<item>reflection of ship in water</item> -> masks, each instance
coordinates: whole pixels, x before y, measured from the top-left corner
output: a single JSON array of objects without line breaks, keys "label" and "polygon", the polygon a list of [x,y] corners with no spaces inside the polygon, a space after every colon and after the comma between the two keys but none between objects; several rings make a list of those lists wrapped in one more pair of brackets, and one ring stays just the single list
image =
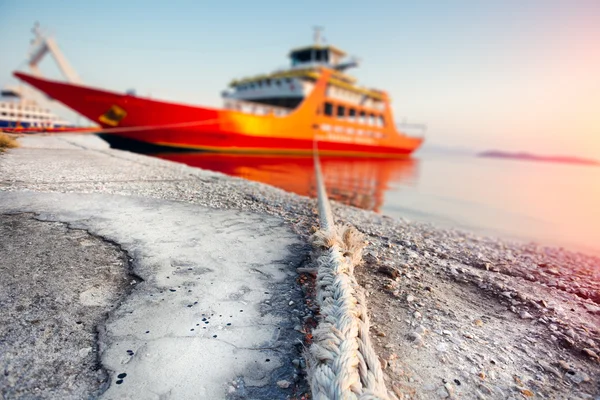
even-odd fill
[{"label": "reflection of ship in water", "polygon": [[[418,171],[417,162],[412,159],[397,159],[345,158],[320,157],[321,164],[328,193],[331,199],[360,208],[378,212],[383,203],[385,191],[398,182],[414,182]],[[316,193],[314,164],[312,157],[292,157],[205,153],[171,153],[153,154],[157,157],[197,167],[268,184],[296,194],[315,197]]]}]

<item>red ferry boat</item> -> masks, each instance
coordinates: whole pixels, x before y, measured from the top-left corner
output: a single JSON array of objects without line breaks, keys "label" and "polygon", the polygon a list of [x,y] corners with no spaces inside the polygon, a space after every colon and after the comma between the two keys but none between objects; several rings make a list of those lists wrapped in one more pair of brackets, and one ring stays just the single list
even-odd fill
[{"label": "red ferry boat", "polygon": [[130,140],[163,147],[222,152],[295,154],[312,154],[316,141],[319,154],[335,156],[387,157],[405,157],[418,148],[424,139],[409,136],[396,128],[387,92],[356,86],[356,79],[347,74],[345,70],[358,65],[355,60],[344,61],[345,53],[334,46],[319,44],[318,34],[314,44],[290,51],[291,67],[268,74],[233,81],[223,95],[225,106],[221,109],[195,106],[161,101],[89,87],[75,82],[61,82],[15,71],[15,76],[38,89],[101,126],[102,136],[109,141]]}]

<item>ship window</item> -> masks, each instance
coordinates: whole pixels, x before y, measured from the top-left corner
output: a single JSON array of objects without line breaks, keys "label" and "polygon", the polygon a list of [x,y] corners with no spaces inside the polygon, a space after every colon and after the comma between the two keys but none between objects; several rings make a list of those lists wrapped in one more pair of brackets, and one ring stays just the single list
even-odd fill
[{"label": "ship window", "polygon": [[291,83],[291,78],[285,78],[286,83]]},{"label": "ship window", "polygon": [[349,108],[349,117],[348,119],[353,122],[356,120],[356,109],[352,108]]},{"label": "ship window", "polygon": [[277,79],[276,81],[275,79],[275,83],[279,86],[281,86],[281,80]]},{"label": "ship window", "polygon": [[380,115],[379,118],[379,122],[380,126],[384,127],[385,125],[385,119],[383,115]]},{"label": "ship window", "polygon": [[6,112],[2,112],[2,116],[6,116],[8,114]]},{"label": "ship window", "polygon": [[266,85],[269,86],[271,86],[271,79],[267,79],[266,81]]},{"label": "ship window", "polygon": [[292,55],[292,59],[295,63],[294,65],[311,61],[312,55],[312,49],[301,51],[296,52]]},{"label": "ship window", "polygon": [[366,113],[363,111],[361,111],[359,115],[359,119],[358,122],[362,124],[365,124],[366,122]]},{"label": "ship window", "polygon": [[377,124],[376,118],[374,114],[370,114],[369,119],[369,124],[373,126],[376,126]]},{"label": "ship window", "polygon": [[315,56],[315,60],[317,61],[328,62],[328,51],[326,50],[317,50]]},{"label": "ship window", "polygon": [[337,116],[339,119],[343,119],[345,116],[345,108],[344,106],[338,105],[337,110]]},{"label": "ship window", "polygon": [[326,116],[332,116],[333,114],[333,107],[332,103],[326,102],[324,104],[324,112]]}]

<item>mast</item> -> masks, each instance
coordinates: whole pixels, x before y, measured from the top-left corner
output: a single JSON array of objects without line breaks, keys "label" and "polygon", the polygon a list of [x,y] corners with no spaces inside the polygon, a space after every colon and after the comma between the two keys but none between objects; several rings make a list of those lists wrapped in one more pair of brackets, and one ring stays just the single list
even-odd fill
[{"label": "mast", "polygon": [[324,27],[320,26],[315,26],[313,27],[314,33],[314,40],[315,46],[320,46],[321,44],[321,34],[324,29]]}]

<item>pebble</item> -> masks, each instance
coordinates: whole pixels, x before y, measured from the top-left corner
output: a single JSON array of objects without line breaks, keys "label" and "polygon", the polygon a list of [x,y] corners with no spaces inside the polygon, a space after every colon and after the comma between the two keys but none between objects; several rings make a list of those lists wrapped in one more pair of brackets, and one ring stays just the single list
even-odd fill
[{"label": "pebble", "polygon": [[424,335],[428,333],[428,329],[423,326],[424,325],[419,325],[415,330],[415,332],[421,335]]},{"label": "pebble", "polygon": [[381,369],[386,370],[388,366],[388,361],[382,357],[379,357],[380,365],[381,365]]},{"label": "pebble", "polygon": [[277,382],[277,385],[281,388],[286,389],[290,387],[291,383],[289,381],[285,380],[281,380]]},{"label": "pebble", "polygon": [[423,338],[420,334],[416,333],[412,333],[410,334],[409,335],[409,339],[413,341],[414,345],[418,346],[416,347],[421,347],[425,345],[425,342]]},{"label": "pebble", "polygon": [[591,349],[587,348],[584,348],[583,351],[586,354],[591,357],[595,359],[599,359],[599,358],[598,354]]},{"label": "pebble", "polygon": [[600,307],[590,304],[585,303],[584,306],[588,312],[593,313],[591,314],[596,314],[600,315]]},{"label": "pebble", "polygon": [[78,353],[79,357],[84,357],[88,355],[92,350],[92,348],[91,347],[87,347],[79,350]]},{"label": "pebble", "polygon": [[386,352],[381,355],[387,360],[390,361],[394,360],[398,358],[397,354],[394,352]]},{"label": "pebble", "polygon": [[524,388],[518,388],[521,393],[522,394],[526,397],[533,397],[534,395],[534,394],[531,390]]},{"label": "pebble", "polygon": [[448,398],[449,396],[449,395],[445,387],[440,387],[436,392],[439,398]]},{"label": "pebble", "polygon": [[547,372],[548,372],[554,375],[559,378],[562,378],[562,374],[556,369],[546,362],[542,360],[538,360],[539,365]]},{"label": "pebble", "polygon": [[422,317],[421,313],[419,311],[415,311],[413,314],[414,318],[419,319]]},{"label": "pebble", "polygon": [[521,319],[532,319],[534,318],[530,313],[526,311],[522,311],[519,315]]},{"label": "pebble", "polygon": [[569,365],[566,361],[562,360],[558,360],[560,361],[558,362],[561,367],[566,370],[570,370],[571,369]]},{"label": "pebble", "polygon": [[423,339],[421,335],[419,333],[413,332],[408,335],[408,338],[412,341],[422,341]]},{"label": "pebble", "polygon": [[452,336],[452,332],[448,330],[444,330],[442,331],[443,335],[450,336]]},{"label": "pebble", "polygon": [[454,394],[454,389],[453,385],[448,382],[444,385],[449,397],[451,397],[452,398]]},{"label": "pebble", "polygon": [[291,301],[287,304],[290,306],[294,305],[295,304],[294,301]]},{"label": "pebble", "polygon": [[381,266],[378,270],[378,272],[386,275],[393,279],[399,278],[400,274],[400,273],[397,269],[390,266],[389,266],[383,265],[385,266]]},{"label": "pebble", "polygon": [[570,328],[564,333],[568,336],[574,339],[577,339],[577,335],[578,336],[572,328]]},{"label": "pebble", "polygon": [[439,343],[436,347],[436,350],[440,352],[447,352],[448,350],[448,345],[449,344],[441,342],[443,343]]},{"label": "pebble", "polygon": [[411,302],[415,301],[416,299],[413,295],[409,295],[406,297],[406,301],[410,303]]},{"label": "pebble", "polygon": [[586,374],[582,372],[579,371],[574,374],[567,374],[568,378],[573,382],[577,384],[579,384],[583,382],[588,382],[590,381],[590,377]]}]

